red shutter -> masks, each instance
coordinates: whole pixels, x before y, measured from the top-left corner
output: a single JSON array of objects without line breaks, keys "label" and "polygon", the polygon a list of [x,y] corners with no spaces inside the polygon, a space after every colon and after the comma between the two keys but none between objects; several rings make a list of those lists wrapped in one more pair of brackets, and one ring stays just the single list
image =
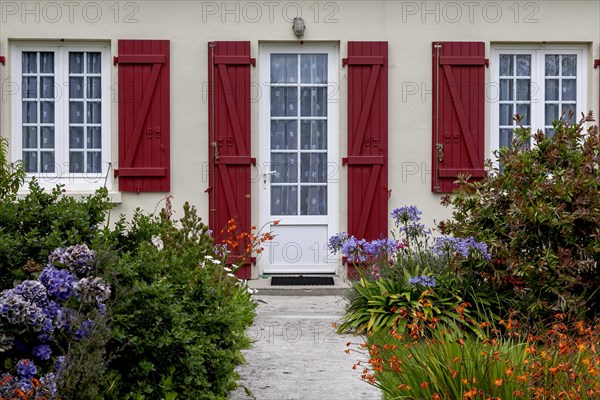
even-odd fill
[{"label": "red shutter", "polygon": [[[596,59],[595,61],[594,59],[594,68],[596,68],[600,67],[600,59]],[[600,113],[598,114],[599,116],[600,114]]]},{"label": "red shutter", "polygon": [[485,86],[484,69],[487,64],[485,57],[485,46],[483,42],[433,42],[433,156],[434,174],[432,182],[432,191],[450,193],[456,186],[455,182],[459,174],[467,174],[474,178],[484,177],[484,127],[485,105],[484,94]]},{"label": "red shutter", "polygon": [[343,60],[343,65],[348,65],[348,157],[342,160],[343,164],[347,164],[348,172],[348,233],[356,237],[370,240],[387,237],[388,233],[388,66],[388,42],[348,42],[348,58]]},{"label": "red shutter", "polygon": [[[231,218],[236,222],[236,235],[250,231],[251,217],[251,164],[257,163],[250,156],[251,143],[250,120],[251,105],[250,100],[250,64],[255,65],[255,60],[250,57],[250,42],[210,42],[208,46],[209,96],[209,151],[210,155],[209,226],[213,231],[217,244],[226,238],[221,232]],[[239,245],[237,249],[231,249],[233,258],[244,253],[249,240],[238,240]],[[249,263],[239,269],[237,275],[243,279],[249,279],[251,271]]]},{"label": "red shutter", "polygon": [[169,80],[170,44],[168,40],[118,40],[118,54],[114,61],[118,64],[119,129],[119,164],[114,175],[119,177],[119,190],[126,192],[170,192],[170,84]]}]

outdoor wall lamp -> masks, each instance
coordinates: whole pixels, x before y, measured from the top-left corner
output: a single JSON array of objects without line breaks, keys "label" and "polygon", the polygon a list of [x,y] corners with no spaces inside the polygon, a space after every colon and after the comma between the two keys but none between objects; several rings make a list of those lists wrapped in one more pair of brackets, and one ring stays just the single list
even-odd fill
[{"label": "outdoor wall lamp", "polygon": [[301,38],[304,34],[305,28],[305,24],[303,18],[299,17],[295,17],[293,21],[292,29],[293,29],[295,35],[299,38]]}]

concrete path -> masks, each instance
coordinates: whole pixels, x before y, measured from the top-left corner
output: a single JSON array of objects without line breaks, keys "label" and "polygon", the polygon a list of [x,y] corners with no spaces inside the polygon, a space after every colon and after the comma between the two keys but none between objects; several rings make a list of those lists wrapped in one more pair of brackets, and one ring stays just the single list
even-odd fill
[{"label": "concrete path", "polygon": [[[350,335],[337,335],[331,324],[339,321],[345,309],[345,298],[337,296],[275,296],[258,294],[254,296],[259,302],[255,322],[248,332],[250,337],[255,341],[253,347],[245,352],[247,363],[237,368],[241,378],[240,384],[244,386],[259,400],[380,400],[382,397],[378,389],[362,381],[360,377],[362,369],[352,370],[353,364],[360,359],[365,363],[368,356],[354,352],[346,353],[346,342],[363,343],[363,338]],[[241,387],[229,395],[230,400],[252,400]]]}]

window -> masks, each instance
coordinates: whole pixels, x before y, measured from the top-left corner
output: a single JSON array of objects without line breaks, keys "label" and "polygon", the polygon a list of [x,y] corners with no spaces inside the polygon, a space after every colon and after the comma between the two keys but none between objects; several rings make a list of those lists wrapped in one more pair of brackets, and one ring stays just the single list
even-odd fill
[{"label": "window", "polygon": [[[492,151],[502,147],[510,147],[513,137],[513,129],[519,125],[531,127],[533,131],[541,128],[548,136],[553,134],[552,122],[562,117],[567,118],[570,112],[574,112],[571,122],[579,118],[580,113],[586,111],[584,100],[584,80],[585,50],[580,46],[544,47],[536,49],[531,48],[498,46],[492,50],[492,86],[496,92],[492,95],[491,118],[491,147]],[[523,119],[518,123],[512,119],[515,114],[519,114]]]},{"label": "window", "polygon": [[109,94],[108,85],[109,79],[108,46],[101,45],[71,46],[16,46],[14,54],[13,75],[20,84],[20,89],[13,102],[14,117],[13,124],[14,158],[23,160],[28,175],[37,177],[43,185],[51,186],[62,182],[72,189],[93,189],[104,185],[110,164]]}]

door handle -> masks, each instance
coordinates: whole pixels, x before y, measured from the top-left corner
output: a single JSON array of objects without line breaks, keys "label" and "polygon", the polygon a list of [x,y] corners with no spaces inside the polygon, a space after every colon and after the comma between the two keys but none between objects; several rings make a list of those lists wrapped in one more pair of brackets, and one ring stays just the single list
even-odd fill
[{"label": "door handle", "polygon": [[[273,171],[264,172],[263,175],[263,182],[265,186],[267,183],[267,177],[276,173],[278,171],[273,170]],[[266,185],[265,188],[266,190]]]}]

